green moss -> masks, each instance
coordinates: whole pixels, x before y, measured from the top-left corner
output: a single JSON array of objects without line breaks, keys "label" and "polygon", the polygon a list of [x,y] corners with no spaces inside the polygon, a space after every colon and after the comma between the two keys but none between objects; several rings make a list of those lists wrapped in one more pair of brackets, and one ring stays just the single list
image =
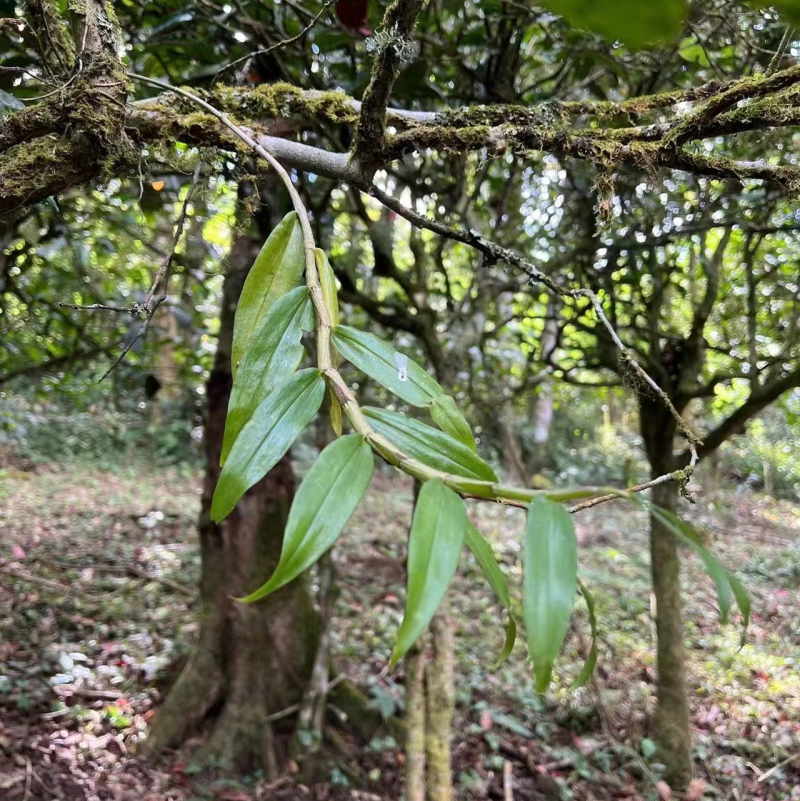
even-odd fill
[{"label": "green moss", "polygon": [[0,167],[0,197],[6,199],[19,198],[22,203],[25,197],[51,185],[53,181],[65,175],[65,163],[70,173],[79,172],[84,168],[88,169],[90,164],[88,147],[85,152],[72,141],[50,137],[40,137],[17,147],[7,153]]},{"label": "green moss", "polygon": [[[384,156],[393,159],[422,148],[429,148],[443,152],[453,152],[460,153],[466,150],[487,146],[492,150],[491,129],[487,124],[463,128],[432,126],[419,126],[398,134],[387,136]],[[495,152],[503,152],[507,146],[502,137],[497,137]]]},{"label": "green moss", "polygon": [[312,118],[323,118],[334,123],[355,123],[358,119],[358,113],[354,110],[352,99],[342,92],[329,91],[323,92],[308,92],[287,83],[262,84],[254,88],[218,87],[207,98],[218,107],[231,113],[247,115],[252,118],[266,118],[273,119],[289,117],[297,115]]}]

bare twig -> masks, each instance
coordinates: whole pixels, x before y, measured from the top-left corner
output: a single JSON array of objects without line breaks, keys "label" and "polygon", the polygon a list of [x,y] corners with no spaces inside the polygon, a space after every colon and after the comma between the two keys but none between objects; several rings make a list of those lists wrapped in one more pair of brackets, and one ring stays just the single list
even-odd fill
[{"label": "bare twig", "polygon": [[504,801],[514,801],[513,784],[513,768],[510,761],[506,760],[503,765],[503,783]]},{"label": "bare twig", "polygon": [[762,774],[758,777],[757,781],[761,783],[765,782],[769,777],[782,768],[800,758],[800,752],[798,752],[785,759]]},{"label": "bare twig", "polygon": [[287,45],[291,44],[305,36],[316,24],[328,8],[329,9],[337,0],[326,0],[320,10],[302,30],[296,35],[280,41],[273,45],[264,49],[254,51],[231,62],[222,68],[216,73],[212,82],[212,86],[219,76],[226,71],[249,59],[268,54]]},{"label": "bare twig", "polygon": [[121,307],[102,304],[97,303],[89,305],[84,305],[60,302],[58,307],[82,311],[106,311],[118,313],[128,314],[134,317],[140,317],[143,311],[140,304],[133,304],[130,306]]},{"label": "bare twig", "polygon": [[[687,468],[683,468],[660,476],[647,482],[626,488],[624,493],[639,493],[660,485],[676,481],[682,483],[686,482],[691,474]],[[615,493],[609,493],[577,504],[569,508],[569,513],[574,513],[582,511],[612,500],[618,500],[621,494]]]},{"label": "bare twig", "polygon": [[[171,248],[160,264],[148,293],[143,303],[138,308],[135,314],[132,306],[130,313],[134,316],[145,315],[145,322],[137,333],[131,339],[99,380],[101,382],[105,380],[138,341],[143,339],[158,308],[167,297],[169,281],[169,273],[175,253],[184,229],[190,202],[202,168],[202,160],[196,166],[189,189],[185,198],[176,224]],[[155,292],[163,282],[163,292],[155,298]]]}]

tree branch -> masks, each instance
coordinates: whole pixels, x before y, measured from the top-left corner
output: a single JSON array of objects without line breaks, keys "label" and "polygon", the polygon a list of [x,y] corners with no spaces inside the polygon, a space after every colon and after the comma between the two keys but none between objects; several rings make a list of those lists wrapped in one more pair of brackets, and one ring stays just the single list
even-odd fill
[{"label": "tree branch", "polygon": [[371,80],[364,94],[361,113],[356,134],[354,153],[373,173],[377,162],[376,156],[382,152],[385,143],[386,111],[392,89],[401,64],[407,59],[413,46],[410,36],[425,0],[394,0],[385,13],[381,31],[374,37],[380,48],[374,64]]}]

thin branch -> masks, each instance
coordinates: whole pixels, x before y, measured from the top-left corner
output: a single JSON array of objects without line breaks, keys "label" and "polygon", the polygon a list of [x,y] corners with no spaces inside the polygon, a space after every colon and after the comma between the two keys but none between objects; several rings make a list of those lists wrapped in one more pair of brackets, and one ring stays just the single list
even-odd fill
[{"label": "thin branch", "polygon": [[355,153],[363,161],[371,164],[384,147],[386,122],[386,111],[393,86],[401,65],[408,57],[413,44],[409,38],[425,0],[396,0],[388,8],[383,19],[382,30],[374,37],[380,48],[374,64],[371,80],[364,94],[360,118],[356,134]]},{"label": "thin branch", "polygon": [[[332,321],[320,287],[315,255],[316,248],[307,211],[288,173],[248,132],[231,121],[225,114],[188,91],[145,76],[129,73],[135,79],[176,93],[192,101],[213,115],[274,168],[288,190],[302,230],[306,267],[306,282],[316,315],[316,331],[318,368],[332,393],[341,405],[355,431],[363,435],[373,450],[390,463],[412,477],[423,481],[438,478],[465,498],[502,503],[515,506],[526,506],[538,495],[544,494],[556,500],[568,500],[576,496],[572,491],[543,493],[486,481],[476,481],[448,474],[428,466],[411,457],[371,427],[351,390],[331,360]],[[588,290],[566,290],[545,275],[536,267],[512,252],[498,246],[474,232],[461,232],[414,214],[427,227],[477,248],[495,260],[501,259],[520,266],[533,280],[543,283],[561,296],[575,298],[583,296],[593,299],[605,325],[610,325],[593,293]],[[683,486],[687,482],[696,461],[694,445],[698,440],[691,434],[690,445],[693,449],[693,464],[681,471]],[[399,206],[398,212],[408,217],[408,210],[372,185],[371,190],[379,199],[383,197]],[[667,398],[670,409],[677,414]],[[661,391],[653,381],[654,388]]]},{"label": "thin branch", "polygon": [[[133,316],[145,315],[145,322],[137,333],[125,346],[98,382],[103,382],[122,361],[135,344],[145,336],[155,313],[167,296],[169,280],[169,273],[176,249],[182,235],[187,217],[189,203],[191,199],[202,168],[202,160],[196,166],[189,189],[185,198],[176,224],[171,248],[160,264],[144,302],[140,305],[134,304],[128,312]],[[163,282],[163,293],[155,298],[155,292]]]},{"label": "thin branch", "polygon": [[337,0],[326,0],[317,15],[313,17],[309,23],[297,34],[289,38],[282,40],[267,48],[254,51],[231,62],[217,71],[212,82],[212,86],[219,76],[224,72],[249,59],[266,55],[274,51],[287,45],[291,44],[305,36],[316,24],[328,8],[329,9]]},{"label": "thin branch", "polygon": [[[639,493],[657,486],[673,482],[679,482],[681,485],[687,482],[691,474],[688,467],[683,469],[674,471],[660,476],[647,482],[632,487],[626,488],[625,492],[630,493]],[[576,513],[593,507],[612,500],[619,500],[620,494],[606,494],[577,504],[569,508],[569,513]]]},{"label": "thin branch", "polygon": [[536,266],[512,251],[497,245],[476,232],[453,228],[417,213],[373,184],[368,191],[386,206],[405,218],[418,228],[425,228],[453,240],[470,246],[482,253],[493,261],[503,261],[521,270],[534,282],[541,283],[556,295],[574,300],[583,297],[589,300],[598,318],[619,350],[621,358],[658,396],[671,413],[681,431],[687,438],[692,456],[691,468],[697,463],[697,446],[702,443],[685,422],[664,391],[639,364],[629,349],[622,341],[608,319],[596,294],[591,289],[567,289],[545,274]]},{"label": "thin branch", "polygon": [[133,304],[130,306],[121,307],[101,304],[98,303],[89,305],[84,305],[60,302],[58,307],[82,311],[93,311],[97,310],[118,313],[128,314],[135,317],[141,316],[142,310],[140,304]]}]

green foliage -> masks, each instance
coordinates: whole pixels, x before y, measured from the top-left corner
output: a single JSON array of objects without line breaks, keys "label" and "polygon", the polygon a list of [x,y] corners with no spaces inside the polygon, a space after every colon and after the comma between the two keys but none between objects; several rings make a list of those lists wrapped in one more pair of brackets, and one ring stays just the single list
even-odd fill
[{"label": "green foliage", "polygon": [[300,282],[304,265],[303,241],[297,214],[291,211],[272,231],[248,274],[237,305],[235,320],[231,360],[234,377],[251,337],[275,301]]},{"label": "green foliage", "polygon": [[652,516],[660,522],[699,556],[715,585],[722,624],[727,622],[733,598],[739,608],[743,619],[742,646],[745,641],[746,631],[750,617],[750,603],[748,595],[737,578],[731,574],[705,546],[693,527],[673,513],[647,501],[636,498],[635,501],[641,506],[649,510]]},{"label": "green foliage", "polygon": [[536,498],[528,510],[523,562],[523,612],[530,656],[534,666],[537,691],[544,692],[550,684],[553,666],[563,644],[572,616],[577,585],[577,542],[574,526],[569,512],[561,506],[543,498]]},{"label": "green foliage", "polygon": [[228,515],[245,492],[265,475],[284,455],[300,433],[309,423],[320,407],[325,389],[324,379],[317,369],[307,369],[296,373],[260,403],[234,443],[223,468],[214,494],[211,511],[212,520],[219,522]]},{"label": "green foliage", "polygon": [[507,613],[508,617],[507,635],[502,651],[495,667],[499,667],[511,655],[516,639],[516,623],[513,617],[511,607],[511,600],[507,580],[496,559],[490,544],[480,533],[474,523],[468,520],[465,538],[466,545],[475,557],[485,577],[496,597]]},{"label": "green foliage", "polygon": [[679,35],[686,12],[685,0],[579,0],[541,0],[540,4],[563,16],[576,27],[596,32],[613,41],[618,39],[631,47],[641,47],[669,41]]},{"label": "green foliage", "polygon": [[384,436],[408,455],[428,466],[445,473],[486,481],[496,481],[496,475],[490,466],[464,444],[454,439],[446,433],[400,413],[382,409],[364,407],[363,412],[375,430]]},{"label": "green foliage", "polygon": [[460,497],[436,478],[425,483],[419,492],[409,537],[407,594],[404,618],[397,635],[390,662],[393,666],[403,657],[430,623],[456,569],[468,522],[464,504]]},{"label": "green foliage", "polygon": [[455,439],[461,442],[477,453],[477,447],[469,425],[452,397],[445,395],[438,395],[433,401],[430,407],[431,417],[441,429]]},{"label": "green foliage", "polygon": [[258,323],[242,356],[234,382],[230,398],[220,461],[223,465],[238,435],[260,402],[265,397],[298,368],[304,352],[301,342],[302,333],[313,325],[313,314],[307,287],[297,287],[276,300],[268,312]]},{"label": "green foliage", "polygon": [[280,561],[269,581],[242,601],[252,602],[265,597],[294,579],[311,566],[333,545],[360,502],[370,482],[374,467],[373,451],[362,435],[352,434],[336,440],[322,452],[303,481],[294,499],[286,527]]},{"label": "green foliage", "polygon": [[340,325],[333,330],[333,341],[340,353],[360,370],[371,377],[409,404],[419,407],[428,406],[436,398],[445,393],[436,381],[421,367],[383,340],[373,334],[361,331],[348,326]]},{"label": "green foliage", "polygon": [[595,608],[595,602],[593,596],[583,583],[579,581],[578,586],[586,604],[592,638],[590,650],[583,668],[570,687],[571,691],[581,688],[588,682],[592,675],[597,662],[598,652],[597,642],[598,640],[598,629]]}]

